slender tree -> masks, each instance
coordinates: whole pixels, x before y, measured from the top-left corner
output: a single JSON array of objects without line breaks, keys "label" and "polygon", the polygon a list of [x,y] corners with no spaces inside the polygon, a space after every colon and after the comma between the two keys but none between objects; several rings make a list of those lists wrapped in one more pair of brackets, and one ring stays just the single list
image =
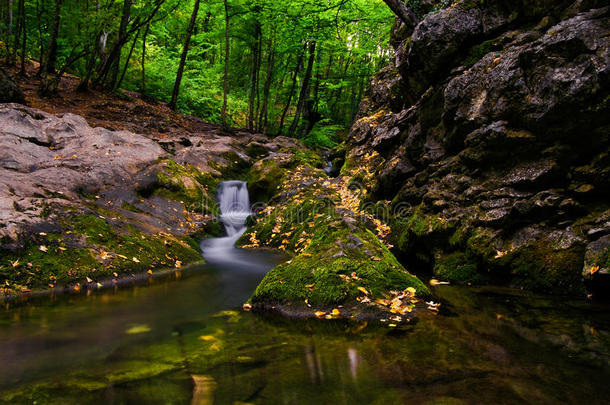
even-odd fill
[{"label": "slender tree", "polygon": [[230,18],[228,4],[228,0],[223,0],[224,6],[225,26],[224,24],[225,46],[224,66],[223,83],[223,103],[221,113],[221,121],[223,128],[227,129],[227,104],[228,82],[229,59],[230,55],[229,32],[229,26]]},{"label": "slender tree", "polygon": [[175,110],[180,89],[181,82],[187,57],[192,34],[196,23],[197,15],[199,10],[200,0],[195,0],[195,2],[190,22],[188,26],[184,45],[182,55],[180,61],[178,70],[171,99],[169,106],[172,110]]},{"label": "slender tree", "polygon": [[293,72],[292,80],[291,81],[291,85],[286,103],[281,115],[280,121],[279,123],[278,134],[281,134],[283,129],[284,121],[291,104],[292,98],[296,89],[298,73],[301,67],[302,62],[304,55],[304,49],[298,56],[296,67]]},{"label": "slender tree", "polygon": [[289,130],[289,135],[293,136],[295,133],[298,126],[299,121],[305,107],[305,104],[308,97],[310,82],[315,58],[316,42],[312,40],[309,44],[309,54],[308,63],[303,80],[295,114],[293,121]]}]

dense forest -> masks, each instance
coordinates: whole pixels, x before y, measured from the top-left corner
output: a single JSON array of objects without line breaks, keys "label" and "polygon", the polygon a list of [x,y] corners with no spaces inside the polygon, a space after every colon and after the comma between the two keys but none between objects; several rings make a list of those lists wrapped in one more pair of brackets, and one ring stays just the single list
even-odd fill
[{"label": "dense forest", "polygon": [[7,64],[20,64],[22,74],[26,74],[25,66],[30,60],[41,62],[37,74],[42,76],[40,93],[49,96],[55,94],[61,76],[69,72],[81,78],[79,89],[85,91],[91,87],[111,92],[123,89],[138,91],[150,98],[168,102],[172,108],[201,117],[206,121],[268,133],[303,137],[309,142],[329,147],[352,122],[367,82],[374,72],[387,63],[390,55],[389,34],[393,20],[391,10],[380,0],[289,1],[261,0],[250,2],[235,0],[202,2],[198,0],[112,0],[90,1],[64,0],[4,0],[0,6],[1,56]]}]

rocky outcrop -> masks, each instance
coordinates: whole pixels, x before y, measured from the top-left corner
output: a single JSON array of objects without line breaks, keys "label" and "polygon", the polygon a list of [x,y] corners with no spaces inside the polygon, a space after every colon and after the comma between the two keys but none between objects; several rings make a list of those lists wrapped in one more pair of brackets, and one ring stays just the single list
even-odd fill
[{"label": "rocky outcrop", "polygon": [[283,138],[273,140],[261,135],[240,133],[235,136],[222,136],[212,128],[205,132],[185,132],[158,140],[124,130],[114,131],[99,127],[91,127],[84,118],[71,114],[53,115],[18,104],[0,104],[0,279],[9,292],[50,286],[77,285],[83,281],[114,277],[165,267],[178,267],[189,262],[202,260],[197,241],[190,237],[207,232],[219,232],[211,220],[218,209],[214,197],[216,186],[221,178],[242,176],[252,163],[253,151],[265,154],[299,142]]},{"label": "rocky outcrop", "polygon": [[610,9],[598,1],[526,2],[491,0],[484,2],[461,1],[437,13],[426,16],[410,35],[400,38],[400,25],[395,34],[396,62],[373,79],[349,137],[347,162],[342,172],[373,186],[367,188],[369,200],[389,200],[396,209],[390,219],[396,251],[413,264],[433,268],[437,275],[460,282],[481,282],[489,279],[546,291],[575,292],[583,290],[583,276],[597,280],[606,272],[608,252],[610,184],[610,107],[609,103],[610,55]]}]

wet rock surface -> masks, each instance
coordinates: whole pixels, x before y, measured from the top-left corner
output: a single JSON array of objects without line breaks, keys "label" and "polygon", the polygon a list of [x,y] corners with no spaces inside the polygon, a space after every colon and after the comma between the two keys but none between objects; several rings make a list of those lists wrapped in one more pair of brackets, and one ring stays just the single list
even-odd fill
[{"label": "wet rock surface", "polygon": [[604,268],[599,258],[608,252],[600,238],[609,232],[607,220],[610,197],[610,107],[608,103],[610,62],[610,9],[601,2],[539,2],[536,6],[496,0],[483,3],[463,1],[427,17],[408,35],[400,37],[400,25],[394,35],[396,48],[395,67],[385,69],[372,80],[348,140],[347,163],[343,170],[373,186],[367,189],[370,200],[388,200],[401,214],[392,216],[393,241],[399,254],[421,266],[432,268],[441,276],[463,282],[494,280],[539,290],[570,293],[583,291],[583,265],[593,283],[604,274],[590,271],[591,266]]}]

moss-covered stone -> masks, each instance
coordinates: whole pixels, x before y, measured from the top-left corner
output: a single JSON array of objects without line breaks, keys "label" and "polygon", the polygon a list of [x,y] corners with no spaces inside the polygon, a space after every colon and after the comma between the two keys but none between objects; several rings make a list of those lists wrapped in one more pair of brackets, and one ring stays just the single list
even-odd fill
[{"label": "moss-covered stone", "polygon": [[472,283],[478,283],[482,281],[482,277],[478,270],[476,259],[462,252],[456,252],[446,255],[439,254],[435,261],[434,268],[434,274],[440,278],[448,280],[452,282],[465,284]]},{"label": "moss-covered stone", "polygon": [[349,179],[341,178],[330,180],[319,170],[307,165],[299,165],[296,169],[288,170],[276,165],[279,181],[273,200],[277,205],[268,207],[258,216],[257,221],[239,241],[240,245],[254,247],[269,246],[295,254],[291,260],[272,269],[260,283],[250,300],[255,307],[286,306],[312,313],[317,309],[328,309],[339,305],[359,307],[375,306],[374,301],[388,299],[393,291],[412,289],[420,297],[430,296],[428,288],[416,277],[408,273],[376,235],[384,226],[370,215],[360,210],[360,198],[349,190]]},{"label": "moss-covered stone", "polygon": [[162,168],[157,174],[158,183],[154,193],[176,201],[182,201],[186,206],[190,210],[213,214],[219,213],[217,204],[212,196],[215,191],[218,184],[218,180],[208,173],[201,172],[196,168],[190,165],[182,166],[170,159],[164,159]]},{"label": "moss-covered stone", "polygon": [[503,258],[502,262],[510,272],[514,283],[528,289],[563,294],[571,294],[583,291],[582,270],[585,246],[577,245],[568,249],[556,250],[547,240],[543,240],[521,248]]},{"label": "moss-covered stone", "polygon": [[176,266],[202,260],[197,242],[187,237],[180,238],[167,233],[147,234],[131,225],[118,226],[116,222],[111,226],[107,218],[93,212],[60,217],[58,222],[62,229],[60,233],[42,233],[32,236],[25,242],[23,247],[15,251],[3,250],[0,266],[0,276],[8,291],[20,291],[84,283],[88,279],[97,281],[117,275],[147,271],[151,269]]}]

